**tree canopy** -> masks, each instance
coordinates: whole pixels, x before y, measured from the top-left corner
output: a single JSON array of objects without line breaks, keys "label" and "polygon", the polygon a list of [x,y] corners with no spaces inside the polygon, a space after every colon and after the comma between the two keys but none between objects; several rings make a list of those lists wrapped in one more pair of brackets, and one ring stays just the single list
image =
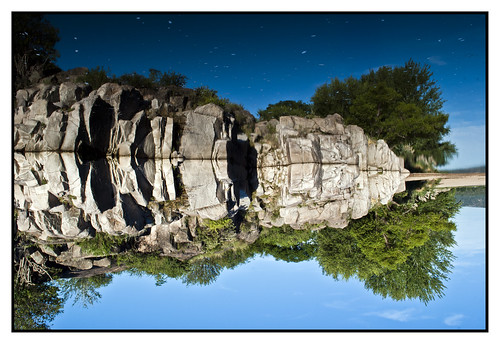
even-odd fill
[{"label": "tree canopy", "polygon": [[277,103],[273,104],[269,104],[265,110],[258,110],[259,119],[267,121],[273,119],[278,119],[282,116],[289,116],[312,117],[312,109],[311,105],[300,101],[285,100],[287,101],[281,101]]},{"label": "tree canopy", "polygon": [[88,83],[93,89],[97,89],[102,85],[106,83],[111,82],[128,85],[138,88],[148,88],[152,89],[170,86],[182,87],[186,86],[187,78],[185,75],[171,71],[164,72],[154,69],[149,69],[149,73],[148,77],[137,73],[136,72],[124,74],[118,77],[114,76],[108,76],[109,73],[102,66],[98,66],[91,69],[83,76],[79,78],[79,81]]},{"label": "tree canopy", "polygon": [[45,76],[49,73],[60,71],[54,63],[59,54],[55,48],[55,44],[59,41],[58,29],[54,27],[39,13],[12,13],[12,40],[13,72],[15,89],[23,88]]},{"label": "tree canopy", "polygon": [[346,229],[324,229],[319,232],[317,238],[317,259],[326,274],[336,279],[348,279],[355,277],[364,282],[367,289],[371,289],[374,293],[397,300],[417,298],[425,303],[443,295],[444,283],[452,266],[453,256],[448,247],[454,245],[453,232],[456,228],[454,223],[450,220],[457,212],[460,206],[455,200],[453,192],[444,192],[436,194],[434,190],[426,188],[422,191],[414,192],[409,195],[401,194],[388,206],[375,207],[367,216],[357,220],[352,220]]},{"label": "tree canopy", "polygon": [[318,88],[312,98],[314,116],[324,117],[329,114],[338,113],[342,115],[346,124],[354,124],[363,128],[366,134],[377,139],[384,139],[397,155],[403,156],[410,169],[419,170],[432,169],[437,166],[445,164],[456,152],[456,146],[448,141],[442,141],[450,130],[446,125],[449,116],[441,110],[444,102],[441,96],[442,92],[433,77],[429,66],[419,64],[410,59],[404,66],[396,67],[381,67],[376,71],[372,70],[358,79],[350,77],[342,81],[336,78]]}]

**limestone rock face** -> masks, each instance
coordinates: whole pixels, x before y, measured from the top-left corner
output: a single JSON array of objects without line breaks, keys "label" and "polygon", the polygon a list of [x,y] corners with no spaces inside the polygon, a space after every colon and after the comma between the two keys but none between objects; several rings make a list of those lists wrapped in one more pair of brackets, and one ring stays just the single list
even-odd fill
[{"label": "limestone rock face", "polygon": [[81,83],[77,84],[72,82],[62,82],[59,88],[60,105],[63,109],[65,107],[69,107],[75,103],[75,102],[79,101],[85,97],[87,97],[91,90],[90,86]]},{"label": "limestone rock face", "polygon": [[95,91],[89,92],[88,86],[65,81],[58,88],[41,85],[34,90],[20,90],[16,96],[18,107],[15,114],[14,137],[14,147],[15,151],[34,152],[54,151],[61,152],[77,152],[99,156],[113,155],[123,156],[128,155],[143,158],[170,158],[172,147],[173,119],[162,117],[149,118],[144,110],[148,107],[148,103],[137,90],[131,87],[114,84],[105,84]]},{"label": "limestone rock face", "polygon": [[[362,170],[405,171],[402,160],[394,154],[383,140],[375,142],[369,142],[362,129],[356,126],[343,126],[341,115],[335,114],[322,118],[309,119],[292,116],[284,116],[280,118],[279,124],[262,122],[256,127],[256,135],[266,137],[266,143],[255,145],[258,155],[257,162],[258,166],[263,167],[310,163],[323,164],[344,164],[357,166]],[[273,133],[269,132],[269,128],[274,128]]]},{"label": "limestone rock face", "polygon": [[[225,113],[220,106],[209,104],[175,114],[179,120],[176,128],[173,117],[160,117],[161,112],[169,113],[168,106],[185,109],[186,105],[176,103],[176,96],[168,89],[144,97],[136,88],[110,83],[104,84],[97,90],[91,92],[88,86],[68,81],[57,86],[41,84],[32,88],[18,91],[16,95],[16,109],[14,117],[14,150],[28,152],[56,151],[61,152],[77,152],[89,158],[108,156],[131,156],[141,158],[168,159],[172,156],[186,160],[232,160],[246,166],[266,167],[308,163],[323,164],[342,164],[353,165],[365,171],[405,171],[401,159],[396,156],[382,140],[374,142],[368,140],[361,128],[352,125],[344,126],[341,116],[337,114],[311,119],[286,115],[277,120],[257,123],[249,139],[243,134],[235,134],[235,115]],[[173,136],[179,137],[174,148]],[[182,103],[187,102],[182,95]]]}]

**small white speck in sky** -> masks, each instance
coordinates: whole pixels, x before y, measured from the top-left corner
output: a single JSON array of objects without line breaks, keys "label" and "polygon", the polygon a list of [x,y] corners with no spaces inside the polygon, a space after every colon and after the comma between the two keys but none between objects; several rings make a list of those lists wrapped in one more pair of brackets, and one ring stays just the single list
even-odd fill
[{"label": "small white speck in sky", "polygon": [[441,43],[443,41],[440,39],[438,39],[438,42]]},{"label": "small white speck in sky", "polygon": [[74,40],[77,40],[77,37],[75,35]]},{"label": "small white speck in sky", "polygon": [[75,53],[78,53],[80,51],[77,49],[75,49]]},{"label": "small white speck in sky", "polygon": [[415,39],[418,41],[419,41],[422,39],[420,38]]},{"label": "small white speck in sky", "polygon": [[168,23],[171,24],[172,24],[172,21],[169,20]]},{"label": "small white speck in sky", "polygon": [[313,38],[316,37],[316,34],[314,34],[310,36]]},{"label": "small white speck in sky", "polygon": [[381,19],[381,22],[384,22],[385,20],[386,19]]},{"label": "small white speck in sky", "polygon": [[325,66],[325,64],[321,63],[317,65],[321,66]]},{"label": "small white speck in sky", "polygon": [[236,54],[235,53],[231,53],[231,56],[235,56]]},{"label": "small white speck in sky", "polygon": [[137,20],[140,20],[142,18],[140,17],[136,17]]},{"label": "small white speck in sky", "polygon": [[465,39],[461,37],[457,39],[461,42],[464,42],[465,40]]},{"label": "small white speck in sky", "polygon": [[302,54],[306,54],[308,52],[305,50],[300,53]]}]

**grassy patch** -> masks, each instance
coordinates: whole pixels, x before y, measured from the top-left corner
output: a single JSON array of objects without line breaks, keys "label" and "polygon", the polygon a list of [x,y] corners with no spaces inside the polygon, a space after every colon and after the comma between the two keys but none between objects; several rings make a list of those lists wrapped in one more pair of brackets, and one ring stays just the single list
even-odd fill
[{"label": "grassy patch", "polygon": [[123,245],[127,243],[129,239],[129,235],[117,236],[113,236],[106,233],[101,232],[97,232],[95,237],[93,238],[83,240],[77,243],[81,248],[83,252],[97,256],[107,256],[113,253],[118,252]]}]

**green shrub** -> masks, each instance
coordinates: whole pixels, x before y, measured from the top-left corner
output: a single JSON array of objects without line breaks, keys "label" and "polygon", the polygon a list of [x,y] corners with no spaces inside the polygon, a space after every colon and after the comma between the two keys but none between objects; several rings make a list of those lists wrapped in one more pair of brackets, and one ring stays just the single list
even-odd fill
[{"label": "green shrub", "polygon": [[160,87],[173,86],[184,87],[187,82],[187,77],[181,74],[170,70],[167,72],[163,72],[163,73],[159,71],[154,69],[149,69],[149,79],[155,87]]},{"label": "green shrub", "polygon": [[96,90],[101,86],[106,83],[111,82],[111,79],[108,77],[106,72],[103,67],[99,66],[97,67],[89,70],[86,75],[77,78],[77,82],[81,82],[86,83],[91,86],[92,90]]},{"label": "green shrub", "polygon": [[308,118],[312,116],[312,105],[305,103],[301,101],[295,101],[289,100],[285,101],[281,101],[277,103],[273,104],[269,104],[265,110],[258,110],[259,120],[264,121],[262,120],[268,121],[272,119],[278,119],[282,116],[295,116],[304,117]]},{"label": "green shrub", "polygon": [[134,254],[120,255],[117,259],[118,263],[125,265],[130,268],[131,273],[140,276],[144,274],[153,275],[156,279],[156,284],[160,285],[166,282],[166,277],[175,278],[182,277],[188,269],[188,264],[174,258],[166,256],[160,256],[156,254],[139,254]]},{"label": "green shrub", "polygon": [[86,239],[82,241],[78,242],[78,244],[81,248],[83,252],[94,255],[99,256],[106,256],[111,254],[116,251],[124,244],[128,241],[128,236],[113,236],[106,233],[101,232],[97,232],[94,238]]}]

